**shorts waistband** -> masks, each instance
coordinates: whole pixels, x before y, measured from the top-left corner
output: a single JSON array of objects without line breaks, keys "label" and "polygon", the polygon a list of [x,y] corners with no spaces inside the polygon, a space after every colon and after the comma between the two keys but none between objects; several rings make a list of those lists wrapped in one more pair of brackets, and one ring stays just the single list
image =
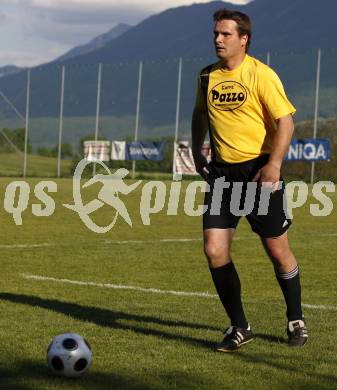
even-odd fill
[{"label": "shorts waistband", "polygon": [[266,162],[268,161],[270,155],[268,154],[264,154],[252,159],[241,162],[235,163],[219,162],[215,161],[215,160],[210,162],[210,163],[212,166],[221,168],[224,167],[228,167],[241,166],[250,165],[255,163]]}]

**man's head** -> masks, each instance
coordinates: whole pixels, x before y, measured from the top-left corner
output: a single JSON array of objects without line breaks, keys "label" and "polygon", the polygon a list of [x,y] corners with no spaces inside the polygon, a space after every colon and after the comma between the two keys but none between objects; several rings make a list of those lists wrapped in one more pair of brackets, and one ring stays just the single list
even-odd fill
[{"label": "man's head", "polygon": [[230,58],[242,52],[248,52],[251,38],[251,23],[249,17],[245,14],[238,11],[234,11],[226,9],[220,9],[214,13],[215,28],[214,29],[214,41],[216,49],[216,53],[219,58],[228,60]]}]

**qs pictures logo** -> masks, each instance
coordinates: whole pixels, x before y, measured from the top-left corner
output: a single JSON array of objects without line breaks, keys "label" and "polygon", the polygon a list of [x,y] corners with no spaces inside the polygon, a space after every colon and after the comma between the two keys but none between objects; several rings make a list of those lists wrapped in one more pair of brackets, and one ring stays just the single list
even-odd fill
[{"label": "qs pictures logo", "polygon": [[247,98],[247,92],[244,86],[237,82],[233,81],[224,81],[214,86],[211,90],[209,94],[209,102],[215,109],[223,111],[229,111],[234,110],[238,108],[243,105]]}]

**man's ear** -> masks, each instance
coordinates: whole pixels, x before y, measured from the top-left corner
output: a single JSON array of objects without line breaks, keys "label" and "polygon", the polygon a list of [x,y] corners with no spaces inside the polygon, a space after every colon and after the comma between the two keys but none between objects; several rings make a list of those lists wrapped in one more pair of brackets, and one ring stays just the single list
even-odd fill
[{"label": "man's ear", "polygon": [[242,46],[246,46],[248,42],[248,36],[246,33],[244,36],[243,34],[240,38],[241,40],[241,44]]}]

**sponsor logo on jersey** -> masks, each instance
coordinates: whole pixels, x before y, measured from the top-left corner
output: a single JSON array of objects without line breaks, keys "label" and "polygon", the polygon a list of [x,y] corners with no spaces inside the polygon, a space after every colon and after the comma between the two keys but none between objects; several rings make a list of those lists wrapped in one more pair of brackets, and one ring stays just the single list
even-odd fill
[{"label": "sponsor logo on jersey", "polygon": [[239,83],[235,81],[224,81],[214,86],[209,93],[208,98],[211,106],[218,110],[225,111],[231,111],[237,109],[243,105],[247,98],[247,92],[244,86]]}]

